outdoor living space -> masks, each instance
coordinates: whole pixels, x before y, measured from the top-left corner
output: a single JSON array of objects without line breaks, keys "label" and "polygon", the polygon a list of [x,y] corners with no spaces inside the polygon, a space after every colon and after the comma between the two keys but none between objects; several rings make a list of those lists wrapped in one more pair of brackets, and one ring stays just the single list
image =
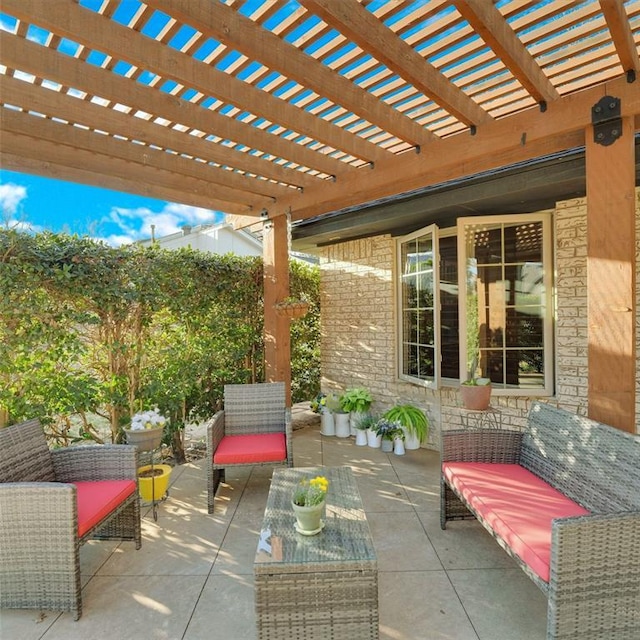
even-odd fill
[{"label": "outdoor living space", "polygon": [[[214,515],[207,515],[206,469],[203,459],[174,468],[168,499],[159,506],[157,523],[150,507],[143,510],[143,548],[136,552],[133,543],[90,542],[82,547],[83,615],[76,623],[69,614],[34,610],[1,610],[0,615],[0,638],[28,640],[99,640],[103,638],[179,639],[224,638],[239,640],[257,638],[254,604],[253,563],[273,468],[261,467],[228,470],[225,483],[218,489]],[[312,424],[294,430],[294,467],[350,465],[356,479],[371,530],[378,560],[380,639],[391,640],[534,640],[546,637],[546,598],[475,520],[453,522],[442,532],[439,522],[439,453],[422,448],[397,457],[366,446],[356,447],[352,438],[321,437],[318,425]]]}]

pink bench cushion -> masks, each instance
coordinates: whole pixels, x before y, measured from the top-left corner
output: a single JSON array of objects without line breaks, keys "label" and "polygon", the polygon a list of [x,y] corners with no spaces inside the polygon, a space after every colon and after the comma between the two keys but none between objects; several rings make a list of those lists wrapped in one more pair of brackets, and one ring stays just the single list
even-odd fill
[{"label": "pink bench cushion", "polygon": [[220,465],[229,464],[246,464],[284,461],[287,457],[285,435],[281,433],[257,434],[229,436],[223,437],[213,456],[213,462]]},{"label": "pink bench cushion", "polygon": [[93,527],[116,508],[138,489],[135,480],[108,480],[106,481],[84,481],[72,482],[76,486],[77,494],[78,516],[78,534],[81,538]]},{"label": "pink bench cushion", "polygon": [[489,525],[494,532],[543,580],[548,582],[550,574],[551,524],[553,519],[575,516],[588,515],[588,511],[521,466],[512,464],[472,463],[454,463],[443,463],[443,473],[449,482]]}]

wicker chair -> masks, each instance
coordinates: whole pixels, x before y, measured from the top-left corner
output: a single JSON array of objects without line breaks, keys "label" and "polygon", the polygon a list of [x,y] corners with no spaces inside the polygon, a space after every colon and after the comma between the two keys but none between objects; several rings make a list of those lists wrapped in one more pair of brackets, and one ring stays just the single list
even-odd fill
[{"label": "wicker chair", "polygon": [[224,408],[215,415],[207,426],[207,458],[208,512],[213,514],[215,493],[220,482],[225,480],[225,469],[229,467],[260,465],[283,465],[292,466],[292,434],[290,409],[286,408],[285,387],[283,382],[250,384],[224,385]]},{"label": "wicker chair", "polygon": [[103,445],[71,447],[50,451],[39,420],[32,420],[24,423],[0,429],[0,607],[51,609],[71,612],[76,621],[82,612],[79,548],[89,538],[134,541],[138,550],[141,545],[140,507],[136,479],[136,448],[128,445]]}]

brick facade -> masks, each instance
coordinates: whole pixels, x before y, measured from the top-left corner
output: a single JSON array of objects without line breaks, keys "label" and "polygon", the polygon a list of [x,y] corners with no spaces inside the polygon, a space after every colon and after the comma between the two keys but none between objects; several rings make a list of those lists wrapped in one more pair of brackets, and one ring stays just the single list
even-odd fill
[{"label": "brick facade", "polygon": [[[321,302],[323,311],[321,323],[322,391],[339,391],[356,386],[367,387],[374,397],[373,411],[380,412],[398,402],[411,402],[425,408],[431,424],[428,446],[437,447],[441,427],[451,428],[475,418],[459,409],[457,389],[448,387],[435,391],[399,380],[397,374],[395,279],[395,240],[388,234],[326,247],[321,252]],[[558,203],[554,217],[557,312],[556,323],[556,396],[551,400],[570,410],[586,413],[588,380],[587,371],[586,200],[582,198]],[[494,396],[492,403],[500,412],[495,416],[503,426],[521,426],[526,420],[530,398]],[[637,352],[640,356],[640,284],[636,288],[636,330]],[[640,281],[640,223],[636,227],[637,254],[636,263],[638,284]],[[638,361],[637,415],[640,416],[640,357]],[[640,220],[640,190],[637,190],[637,216]],[[635,428],[640,433],[638,417]]]}]

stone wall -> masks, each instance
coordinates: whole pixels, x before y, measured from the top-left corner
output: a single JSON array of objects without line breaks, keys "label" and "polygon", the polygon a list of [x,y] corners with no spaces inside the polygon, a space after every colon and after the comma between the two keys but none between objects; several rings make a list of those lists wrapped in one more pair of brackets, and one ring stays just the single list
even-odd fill
[{"label": "stone wall", "polygon": [[[395,285],[395,240],[387,235],[343,243],[324,248],[321,254],[321,302],[323,311],[321,323],[322,391],[340,391],[357,386],[368,388],[374,398],[373,411],[380,412],[398,402],[411,402],[425,408],[431,424],[428,446],[437,448],[441,428],[454,428],[477,418],[460,409],[457,388],[447,387],[435,391],[399,380],[397,374],[397,351]],[[554,217],[557,312],[556,327],[556,396],[548,400],[573,411],[587,413],[587,380],[586,202],[583,198],[558,203]],[[502,426],[520,427],[525,424],[531,398],[494,396],[491,404],[498,410],[494,417]],[[637,350],[640,354],[640,285],[636,288],[637,308]],[[640,223],[636,228],[638,253],[637,265],[640,284]],[[638,363],[637,416],[640,416],[640,357]],[[640,189],[637,193],[637,218],[640,219]]]}]

